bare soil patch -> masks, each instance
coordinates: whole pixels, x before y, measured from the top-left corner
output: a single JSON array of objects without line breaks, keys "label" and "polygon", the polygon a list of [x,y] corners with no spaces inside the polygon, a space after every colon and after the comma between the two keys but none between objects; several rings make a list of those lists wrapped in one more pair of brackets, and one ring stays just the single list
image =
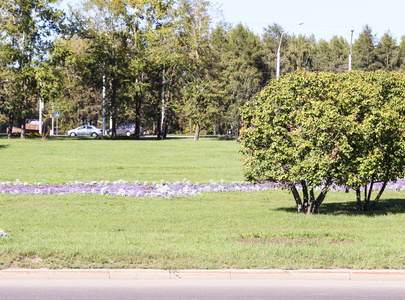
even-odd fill
[{"label": "bare soil patch", "polygon": [[304,244],[312,242],[319,243],[324,242],[328,242],[334,244],[352,244],[356,243],[355,241],[345,240],[331,240],[318,238],[314,239],[308,238],[294,238],[280,237],[276,237],[274,238],[252,238],[244,239],[242,238],[238,239],[234,239],[234,241],[239,243],[246,244],[256,244],[260,243],[279,244],[289,243]]}]

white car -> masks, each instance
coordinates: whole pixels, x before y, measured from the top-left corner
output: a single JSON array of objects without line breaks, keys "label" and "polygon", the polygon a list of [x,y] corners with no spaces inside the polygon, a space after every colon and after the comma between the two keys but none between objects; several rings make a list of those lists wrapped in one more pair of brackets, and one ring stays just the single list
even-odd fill
[{"label": "white car", "polygon": [[90,136],[97,137],[98,135],[102,135],[102,129],[99,128],[91,125],[82,125],[84,126],[80,126],[74,129],[68,130],[67,133],[68,136]]}]

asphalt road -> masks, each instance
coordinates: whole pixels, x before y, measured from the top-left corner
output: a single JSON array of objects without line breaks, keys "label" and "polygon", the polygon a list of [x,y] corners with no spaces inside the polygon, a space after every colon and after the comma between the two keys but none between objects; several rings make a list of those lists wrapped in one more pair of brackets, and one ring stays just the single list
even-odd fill
[{"label": "asphalt road", "polygon": [[6,300],[39,299],[43,300],[78,299],[94,300],[119,299],[230,299],[355,299],[405,299],[405,281],[379,281],[303,280],[40,280],[36,279],[30,280],[18,280],[2,279],[0,283],[0,300]]}]

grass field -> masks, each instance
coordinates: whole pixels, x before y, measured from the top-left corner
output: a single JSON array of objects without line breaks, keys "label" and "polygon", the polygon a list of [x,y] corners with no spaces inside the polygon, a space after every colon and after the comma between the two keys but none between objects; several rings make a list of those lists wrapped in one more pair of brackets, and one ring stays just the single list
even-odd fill
[{"label": "grass field", "polygon": [[81,181],[85,182],[106,180],[113,181],[121,179],[129,181],[175,181],[186,178],[193,182],[207,182],[211,179],[216,180],[236,181],[243,180],[242,156],[238,153],[239,145],[235,140],[201,139],[197,144],[191,139],[182,139],[176,138],[159,141],[154,139],[130,140],[119,140],[115,141],[90,138],[48,138],[43,143],[41,139],[33,139],[21,140],[16,138],[10,141],[3,136],[0,140],[1,166],[1,175],[0,181],[13,181],[17,179],[31,183],[43,181],[47,183],[65,183],[71,181]]},{"label": "grass field", "polygon": [[[231,268],[281,268],[285,269],[316,268],[405,269],[405,192],[385,192],[376,212],[358,215],[355,211],[354,195],[350,193],[331,192],[317,215],[309,216],[296,213],[292,196],[286,191],[271,190],[258,192],[205,193],[195,197],[167,199],[159,198],[136,198],[106,195],[0,195],[0,228],[9,233],[9,237],[0,239],[0,268],[17,267],[40,268],[144,268],[179,269],[197,268],[202,269]],[[13,181],[17,179],[29,182],[63,183],[77,180],[87,182],[94,180],[180,180],[186,178],[193,182],[207,182],[211,179],[228,181],[243,180],[242,157],[237,153],[239,145],[233,141],[203,139],[196,143],[190,139],[171,139],[164,141],[144,140],[138,141],[128,140],[112,141],[88,139],[61,139],[30,139],[25,141],[0,139],[1,167],[0,181]]]}]

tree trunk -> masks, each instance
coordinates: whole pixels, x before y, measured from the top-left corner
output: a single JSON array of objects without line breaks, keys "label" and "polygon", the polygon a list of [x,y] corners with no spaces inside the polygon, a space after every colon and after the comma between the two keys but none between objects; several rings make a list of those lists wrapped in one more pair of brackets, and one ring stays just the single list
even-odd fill
[{"label": "tree trunk", "polygon": [[372,210],[374,210],[379,200],[385,189],[388,182],[388,180],[385,180],[382,187],[372,204],[371,209]]},{"label": "tree trunk", "polygon": [[136,140],[140,140],[140,129],[141,131],[140,124],[141,126],[140,118],[141,104],[141,100],[138,92],[136,92],[135,97],[135,113],[136,117],[135,122],[135,138]]},{"label": "tree trunk", "polygon": [[313,214],[317,213],[318,209],[323,202],[329,189],[329,184],[327,184],[322,190],[315,201],[311,201],[310,210],[308,211],[312,214]]},{"label": "tree trunk", "polygon": [[161,119],[159,116],[156,127],[156,132],[157,140],[161,140],[163,139],[162,136],[161,128],[160,121],[161,123]]},{"label": "tree trunk", "polygon": [[370,186],[367,197],[367,210],[369,210],[369,207],[371,196],[372,191],[374,183],[374,176],[373,176]]},{"label": "tree trunk", "polygon": [[164,139],[164,135],[163,133],[165,130],[164,126],[165,124],[165,115],[166,111],[165,107],[166,99],[165,86],[166,82],[165,73],[165,69],[163,69],[162,80],[162,93],[161,98],[162,96],[161,105],[161,112],[160,131],[160,139]]},{"label": "tree trunk", "polygon": [[303,194],[303,209],[305,212],[308,208],[309,198],[308,189],[305,181],[301,181],[301,183]]},{"label": "tree trunk", "polygon": [[200,136],[199,137],[200,131],[200,124],[197,122],[195,125],[195,130],[194,141],[198,141]]},{"label": "tree trunk", "polygon": [[116,122],[115,118],[112,118],[112,123],[111,127],[112,127],[111,135],[111,139],[114,140],[115,140],[117,136],[116,133]]},{"label": "tree trunk", "polygon": [[357,187],[356,190],[356,209],[357,211],[361,211],[362,210],[361,199],[361,192],[359,187]]},{"label": "tree trunk", "polygon": [[311,214],[314,208],[315,202],[316,201],[315,198],[314,190],[312,188],[310,191],[310,205],[307,206],[306,210],[307,214]]},{"label": "tree trunk", "polygon": [[299,213],[303,212],[303,207],[302,203],[301,198],[298,191],[297,190],[295,185],[291,183],[290,186],[290,190],[291,190],[297,206],[297,210]]},{"label": "tree trunk", "polygon": [[141,126],[140,121],[140,116],[139,118],[140,111],[137,105],[136,109],[136,113],[135,128],[135,140],[140,140],[140,130],[141,132],[140,124]]},{"label": "tree trunk", "polygon": [[21,130],[20,137],[22,139],[26,139],[26,120],[27,119],[23,118],[21,126]]},{"label": "tree trunk", "polygon": [[368,211],[369,209],[369,202],[367,185],[365,185],[364,188],[364,200],[363,211]]},{"label": "tree trunk", "polygon": [[11,113],[9,116],[7,131],[7,139],[12,139],[12,134],[13,124],[14,118],[13,120],[13,116]]}]

